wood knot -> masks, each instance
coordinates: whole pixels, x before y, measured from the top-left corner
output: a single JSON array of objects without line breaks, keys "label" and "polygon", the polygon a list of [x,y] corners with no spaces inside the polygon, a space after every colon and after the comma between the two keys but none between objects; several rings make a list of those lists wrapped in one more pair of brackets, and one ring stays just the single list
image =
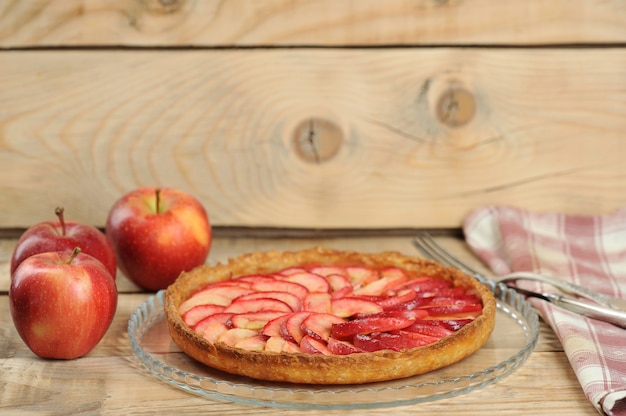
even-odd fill
[{"label": "wood knot", "polygon": [[150,11],[152,13],[161,14],[165,14],[174,13],[180,10],[183,6],[186,0],[141,0],[146,10]]},{"label": "wood knot", "polygon": [[440,96],[436,106],[437,116],[440,122],[450,127],[459,127],[464,125],[471,121],[475,113],[476,107],[475,101],[473,96],[467,89],[456,87],[450,87]]},{"label": "wood knot", "polygon": [[302,121],[295,129],[293,135],[293,145],[298,156],[305,161],[311,163],[322,163],[331,159],[338,153],[343,141],[343,134],[340,128],[334,122],[319,118],[312,118]]}]

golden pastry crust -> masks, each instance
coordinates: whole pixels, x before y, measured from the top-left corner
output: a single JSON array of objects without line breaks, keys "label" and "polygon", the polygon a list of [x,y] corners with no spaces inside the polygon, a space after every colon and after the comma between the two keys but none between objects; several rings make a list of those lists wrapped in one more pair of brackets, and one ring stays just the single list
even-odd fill
[{"label": "golden pastry crust", "polygon": [[[455,269],[445,267],[432,261],[410,257],[396,252],[369,254],[316,247],[311,249],[294,252],[271,251],[247,254],[213,266],[201,266],[180,276],[167,290],[165,296],[165,310],[167,322],[172,339],[187,355],[208,366],[230,373],[264,380],[311,384],[358,384],[396,379],[422,374],[453,364],[474,353],[487,342],[495,326],[496,302],[491,292],[473,278]],[[395,266],[414,274],[433,276],[451,281],[454,285],[472,289],[482,301],[482,313],[471,322],[452,334],[432,344],[401,351],[384,350],[372,352],[344,355],[328,355],[297,353],[281,353],[265,351],[251,351],[230,347],[221,343],[214,344],[195,332],[185,324],[178,310],[181,303],[207,284],[249,274],[274,272],[290,267],[304,265],[337,265],[342,266],[359,265],[374,269]]]}]

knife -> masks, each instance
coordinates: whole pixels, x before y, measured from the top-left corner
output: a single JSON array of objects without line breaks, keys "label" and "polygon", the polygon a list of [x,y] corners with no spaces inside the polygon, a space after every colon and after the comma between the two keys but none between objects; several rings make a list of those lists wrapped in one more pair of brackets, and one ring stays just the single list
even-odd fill
[{"label": "knife", "polygon": [[626,329],[626,312],[611,308],[582,301],[569,296],[558,294],[536,292],[508,284],[506,285],[524,296],[537,298],[548,302],[569,311],[591,318],[607,322]]},{"label": "knife", "polygon": [[531,280],[549,284],[550,285],[570,294],[574,294],[594,301],[597,303],[622,312],[626,312],[626,299],[622,299],[596,292],[583,287],[564,280],[551,277],[546,275],[529,272],[514,272],[499,280],[507,284],[519,280]]}]

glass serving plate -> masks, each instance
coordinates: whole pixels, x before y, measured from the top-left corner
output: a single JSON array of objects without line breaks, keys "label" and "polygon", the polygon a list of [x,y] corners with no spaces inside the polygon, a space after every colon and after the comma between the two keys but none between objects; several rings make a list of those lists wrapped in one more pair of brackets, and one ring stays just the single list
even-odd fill
[{"label": "glass serving plate", "polygon": [[497,300],[496,325],[493,334],[485,345],[471,356],[450,366],[425,374],[398,380],[356,385],[306,385],[261,381],[233,375],[212,369],[187,356],[172,340],[169,334],[163,308],[164,291],[160,291],[140,305],[130,317],[128,330],[131,346],[136,357],[153,376],[180,389],[212,399],[282,408],[333,409],[379,408],[404,405],[437,400],[467,393],[494,383],[508,375],[525,362],[535,347],[539,332],[538,316],[527,300],[502,284],[488,283]]}]

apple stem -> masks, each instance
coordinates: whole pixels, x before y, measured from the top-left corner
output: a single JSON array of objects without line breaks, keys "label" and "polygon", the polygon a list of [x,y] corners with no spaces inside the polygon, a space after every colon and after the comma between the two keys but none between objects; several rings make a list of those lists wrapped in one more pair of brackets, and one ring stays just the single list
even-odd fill
[{"label": "apple stem", "polygon": [[72,264],[72,263],[78,254],[82,251],[80,248],[81,247],[75,247],[67,262],[68,265]]},{"label": "apple stem", "polygon": [[55,209],[55,213],[59,219],[61,226],[62,231],[62,235],[65,236],[66,234],[66,228],[64,218],[64,207],[60,206]]},{"label": "apple stem", "polygon": [[156,200],[156,213],[159,214],[160,212],[161,207],[160,206],[160,199],[161,190],[160,188],[156,188],[155,190]]}]

